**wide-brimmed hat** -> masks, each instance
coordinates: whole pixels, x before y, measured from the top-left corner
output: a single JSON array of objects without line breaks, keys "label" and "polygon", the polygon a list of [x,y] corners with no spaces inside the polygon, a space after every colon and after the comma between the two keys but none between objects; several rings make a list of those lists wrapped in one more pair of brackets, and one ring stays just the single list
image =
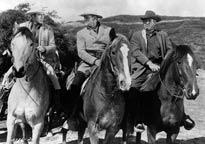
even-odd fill
[{"label": "wide-brimmed hat", "polygon": [[97,14],[87,13],[88,14],[83,14],[79,15],[85,18],[86,19],[87,19],[91,16],[92,17],[97,17],[98,19],[102,19],[103,17],[102,16]]},{"label": "wide-brimmed hat", "polygon": [[150,10],[149,10],[147,11],[146,11],[144,16],[141,17],[141,20],[152,19],[156,20],[157,22],[161,21],[161,17],[160,16],[155,14],[156,13]]},{"label": "wide-brimmed hat", "polygon": [[42,6],[31,6],[30,10],[25,13],[29,15],[30,14],[46,14],[46,9],[45,11],[46,7]]}]

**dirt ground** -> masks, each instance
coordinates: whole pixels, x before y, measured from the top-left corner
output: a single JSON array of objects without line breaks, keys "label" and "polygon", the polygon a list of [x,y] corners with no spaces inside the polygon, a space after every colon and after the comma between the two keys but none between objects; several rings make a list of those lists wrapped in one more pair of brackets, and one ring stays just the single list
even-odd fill
[{"label": "dirt ground", "polygon": [[[199,73],[198,79],[198,83],[200,90],[200,94],[196,100],[192,100],[192,101],[185,100],[185,107],[186,113],[190,115],[195,121],[196,122],[196,126],[192,130],[188,131],[183,128],[181,128],[179,135],[177,138],[177,143],[182,144],[205,144],[205,93],[205,71],[203,70],[198,70],[198,75]],[[61,144],[62,142],[62,134],[57,132],[61,129],[57,128],[52,131],[56,132],[54,136],[50,137],[41,137],[40,143],[43,144]],[[0,144],[5,144],[6,142],[6,130],[5,121],[1,121],[0,124]],[[77,144],[77,133],[75,132],[68,132],[67,137],[67,144]],[[165,143],[165,138],[166,136],[164,132],[162,132],[157,135],[158,143],[158,144],[162,144]],[[122,133],[123,132],[119,131],[113,144],[117,144],[122,143],[122,138],[121,140]],[[143,143],[144,144],[147,142],[146,132],[145,131],[142,135],[142,139]],[[87,131],[84,137],[84,142],[85,144],[89,144],[88,134]],[[130,144],[134,144],[135,137],[134,136],[130,138]],[[101,143],[104,135],[104,131],[102,131],[99,135],[100,139],[101,137]],[[21,142],[17,139],[14,144],[18,144]],[[31,143],[30,141],[29,144]]]}]

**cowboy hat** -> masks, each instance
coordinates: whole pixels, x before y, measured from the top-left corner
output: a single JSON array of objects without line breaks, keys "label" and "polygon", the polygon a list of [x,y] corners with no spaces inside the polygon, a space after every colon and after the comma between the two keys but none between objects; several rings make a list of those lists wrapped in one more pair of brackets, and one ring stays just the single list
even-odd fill
[{"label": "cowboy hat", "polygon": [[98,17],[96,18],[100,19],[104,18],[100,15],[89,13],[87,14],[82,14],[79,16],[85,17],[83,18],[88,19],[90,17]]},{"label": "cowboy hat", "polygon": [[141,17],[141,20],[152,19],[156,20],[157,22],[161,21],[161,17],[160,16],[155,14],[156,13],[150,10],[149,10],[147,11],[146,11],[144,16]]},{"label": "cowboy hat", "polygon": [[40,6],[31,6],[30,10],[25,13],[28,14],[45,14],[46,13],[45,8],[46,10],[46,7]]}]

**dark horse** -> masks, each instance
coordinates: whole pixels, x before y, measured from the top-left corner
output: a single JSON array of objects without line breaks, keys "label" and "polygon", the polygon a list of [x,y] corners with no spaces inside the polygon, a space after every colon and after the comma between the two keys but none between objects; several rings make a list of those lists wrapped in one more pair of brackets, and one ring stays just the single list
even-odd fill
[{"label": "dark horse", "polygon": [[100,130],[105,129],[106,133],[104,143],[110,143],[113,138],[120,128],[120,125],[124,115],[124,110],[125,102],[123,97],[122,92],[129,90],[131,83],[131,78],[129,68],[129,43],[127,39],[123,36],[119,36],[113,40],[112,44],[107,47],[102,56],[100,66],[96,68],[89,78],[83,90],[81,95],[83,100],[83,115],[86,125],[79,127],[78,132],[78,142],[83,144],[83,137],[86,127],[88,127],[90,138],[91,144],[98,144],[99,140],[97,135]]},{"label": "dark horse", "polygon": [[[157,133],[163,131],[167,132],[167,137],[166,142],[170,144],[174,143],[179,132],[180,128],[183,124],[183,120],[185,115],[184,110],[184,96],[189,100],[194,100],[199,94],[199,89],[197,84],[196,73],[196,67],[197,65],[195,57],[192,51],[189,46],[185,45],[181,45],[177,46],[173,44],[173,52],[168,55],[161,64],[161,68],[159,72],[154,74],[152,78],[145,82],[145,83],[142,87],[143,91],[149,91],[147,92],[143,92],[138,95],[140,96],[136,96],[138,101],[140,97],[142,117],[143,122],[147,125],[147,129],[148,143],[151,144],[155,144],[156,142],[155,138]],[[136,138],[141,138],[140,134],[138,133]],[[137,143],[140,142],[140,139],[137,139]],[[152,91],[148,90],[152,89]]]},{"label": "dark horse", "polygon": [[[0,53],[0,79],[2,79],[5,72],[7,72],[7,71],[11,66],[12,65],[11,58],[11,54],[9,50],[7,49],[1,52]],[[5,111],[7,108],[7,102],[9,91],[10,90],[5,91],[4,88],[3,89],[1,85],[0,92],[0,119],[4,117]]]}]

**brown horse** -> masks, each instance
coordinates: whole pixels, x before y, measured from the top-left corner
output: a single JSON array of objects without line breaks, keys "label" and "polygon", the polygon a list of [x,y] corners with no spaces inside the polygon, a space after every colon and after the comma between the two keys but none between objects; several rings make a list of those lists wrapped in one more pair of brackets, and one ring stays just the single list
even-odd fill
[{"label": "brown horse", "polygon": [[[80,123],[78,129],[78,142],[83,144],[83,137],[86,127],[88,127],[90,138],[91,144],[98,144],[99,140],[97,135],[100,130],[105,129],[106,133],[104,143],[106,144],[111,142],[116,134],[120,130],[120,125],[124,115],[124,111],[125,103],[124,98],[121,92],[129,90],[131,83],[131,78],[129,68],[129,43],[127,39],[123,36],[118,36],[112,43],[112,44],[107,47],[102,56],[100,66],[96,68],[89,78],[83,90],[81,95],[83,99],[83,106],[82,110],[84,123]],[[65,133],[64,135],[64,144],[65,142]]]},{"label": "brown horse", "polygon": [[[8,130],[7,139],[7,144],[12,144],[15,136],[16,128],[17,123],[24,126],[24,123],[28,123],[32,129],[32,138],[33,144],[39,144],[40,135],[43,129],[44,124],[44,120],[49,104],[49,90],[47,76],[42,68],[40,63],[37,59],[36,52],[33,42],[33,36],[29,29],[25,27],[20,27],[12,40],[11,44],[11,48],[13,59],[13,67],[12,67],[14,75],[17,79],[11,90],[8,101],[7,129]],[[23,143],[27,143],[26,139]],[[23,131],[24,136],[26,131]]]},{"label": "brown horse", "polygon": [[[135,95],[136,101],[140,101],[142,117],[142,121],[147,125],[147,129],[148,143],[151,144],[155,144],[156,142],[155,138],[157,133],[163,131],[167,132],[167,137],[166,142],[169,144],[173,144],[177,138],[180,128],[180,126],[184,125],[183,120],[185,116],[184,109],[184,96],[189,100],[195,99],[199,94],[199,89],[197,84],[196,73],[196,69],[197,63],[194,54],[189,46],[185,45],[181,45],[177,46],[173,44],[173,52],[167,56],[163,62],[162,62],[160,71],[154,74],[152,78],[145,82],[141,90],[145,92],[138,93],[140,95]],[[140,133],[137,133],[137,138],[141,137]],[[140,139],[137,139],[137,143],[140,143]]]}]

